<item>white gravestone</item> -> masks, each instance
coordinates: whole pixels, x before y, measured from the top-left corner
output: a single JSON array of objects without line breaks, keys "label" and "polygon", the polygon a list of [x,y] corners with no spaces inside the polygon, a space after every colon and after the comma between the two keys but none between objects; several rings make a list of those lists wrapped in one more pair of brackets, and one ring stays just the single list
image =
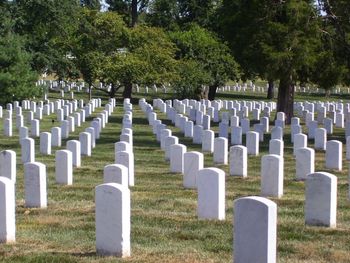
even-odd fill
[{"label": "white gravestone", "polygon": [[40,134],[40,153],[44,155],[51,155],[51,133],[47,132],[43,132],[41,133]]},{"label": "white gravestone", "polygon": [[24,169],[25,191],[25,207],[30,207],[47,208],[47,201],[46,178],[46,167],[44,164],[37,162],[29,163],[24,164]]},{"label": "white gravestone", "polygon": [[237,145],[235,146],[230,147],[230,157],[229,155],[230,163],[230,175],[243,177],[247,177],[247,163],[248,165],[247,158],[248,160],[247,153],[247,148],[241,145]]},{"label": "white gravestone", "polygon": [[22,163],[30,162],[34,162],[35,158],[35,152],[34,139],[30,138],[25,138],[20,141],[21,147],[21,157]]},{"label": "white gravestone", "polygon": [[104,178],[103,182],[106,183],[117,183],[127,188],[129,183],[128,180],[128,169],[126,166],[119,164],[109,164],[111,165],[106,165],[104,168]]},{"label": "white gravestone", "polygon": [[234,235],[233,239],[234,247],[234,263],[276,263],[277,245],[277,205],[272,201],[263,197],[252,196],[240,198],[234,201]]},{"label": "white gravestone", "polygon": [[214,131],[210,130],[205,130],[203,131],[202,146],[202,150],[203,152],[207,152],[212,153],[214,150],[214,139],[215,135]]},{"label": "white gravestone", "polygon": [[246,135],[246,142],[247,152],[249,155],[253,155],[255,156],[259,155],[259,135],[257,132],[249,131]]},{"label": "white gravestone", "polygon": [[13,181],[15,184],[16,180],[16,152],[11,150],[4,150],[0,152],[0,177],[6,177]]},{"label": "white gravestone", "polygon": [[323,172],[317,172],[308,175],[306,182],[305,203],[305,222],[307,225],[324,226],[334,228],[336,227],[337,194],[337,177],[329,173]]},{"label": "white gravestone", "polygon": [[16,227],[15,220],[16,215],[15,214],[15,185],[13,181],[5,177],[0,177],[0,243],[8,243],[15,242]]},{"label": "white gravestone", "polygon": [[51,130],[51,142],[52,146],[57,147],[61,147],[61,128],[59,127],[53,127]]},{"label": "white gravestone", "polygon": [[197,188],[197,181],[198,171],[204,168],[204,156],[202,153],[193,151],[192,152],[188,152],[184,153],[184,167],[183,186],[186,188],[193,188],[193,189]]},{"label": "white gravestone", "polygon": [[228,142],[227,138],[222,137],[218,137],[214,139],[214,152],[213,157],[214,163],[219,164],[225,164],[225,166],[228,162]]},{"label": "white gravestone", "polygon": [[131,230],[130,213],[131,208],[130,201],[130,191],[128,188],[116,183],[107,183],[97,186],[95,189],[95,202],[96,246],[97,254],[104,256],[111,256],[126,257],[130,256],[130,234]]},{"label": "white gravestone", "polygon": [[79,139],[81,146],[81,154],[87,156],[91,156],[91,134],[87,132],[81,132],[79,135]]},{"label": "white gravestone", "polygon": [[325,163],[326,168],[341,171],[342,169],[342,142],[334,140],[333,140],[326,142],[326,157],[325,155],[326,161],[326,165]]},{"label": "white gravestone", "polygon": [[68,140],[66,146],[67,150],[71,151],[72,153],[72,162],[74,167],[80,167],[81,165],[81,145],[80,141],[76,140]]},{"label": "white gravestone", "polygon": [[203,219],[210,219],[225,220],[225,173],[223,170],[216,168],[205,168],[198,171],[197,181],[198,201],[197,208],[197,212],[198,218]]},{"label": "white gravestone", "polygon": [[120,151],[115,154],[115,162],[116,164],[120,164],[126,166],[128,169],[128,178],[129,186],[134,186],[134,154],[131,152],[124,151]]},{"label": "white gravestone", "polygon": [[262,157],[261,164],[261,192],[262,196],[276,197],[278,198],[282,197],[283,193],[284,166],[284,162],[282,157],[278,155],[270,154]]},{"label": "white gravestone", "polygon": [[170,172],[175,173],[183,173],[184,171],[184,153],[188,152],[187,151],[187,147],[185,145],[181,144],[174,144],[170,146]]},{"label": "white gravestone", "polygon": [[310,148],[299,148],[296,152],[296,179],[299,180],[304,180],[306,179],[308,174],[313,173],[315,169],[315,153],[314,149]]},{"label": "white gravestone", "polygon": [[57,152],[56,150],[55,161],[55,168],[56,182],[59,184],[72,185],[73,181],[73,169],[72,158],[72,154],[73,153],[68,150],[58,150]]}]

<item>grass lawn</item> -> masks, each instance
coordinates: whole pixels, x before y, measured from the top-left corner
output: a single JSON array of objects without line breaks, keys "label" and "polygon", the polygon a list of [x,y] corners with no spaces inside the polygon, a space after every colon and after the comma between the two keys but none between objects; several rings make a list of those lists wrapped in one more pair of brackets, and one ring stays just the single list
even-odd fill
[{"label": "grass lawn", "polygon": [[[135,186],[131,188],[131,257],[126,259],[118,259],[111,257],[100,257],[95,253],[94,188],[103,182],[103,167],[114,162],[114,143],[119,141],[123,112],[120,98],[107,126],[103,130],[91,157],[82,157],[82,167],[73,169],[73,186],[62,186],[55,183],[54,153],[59,147],[54,148],[51,156],[44,156],[39,153],[39,140],[35,138],[36,144],[36,161],[44,163],[47,167],[48,189],[48,209],[29,209],[24,207],[23,165],[20,160],[20,148],[16,128],[12,138],[3,137],[2,121],[0,125],[0,150],[11,149],[17,151],[16,216],[16,244],[0,244],[0,261],[5,262],[167,262],[232,262],[233,244],[233,200],[245,196],[260,194],[260,162],[263,155],[268,153],[268,143],[270,135],[265,135],[265,141],[260,146],[260,156],[248,158],[248,177],[244,179],[226,176],[226,219],[222,221],[198,220],[196,215],[197,195],[196,190],[185,190],[182,186],[182,175],[170,173],[170,164],[164,161],[164,154],[160,148],[144,114],[137,105],[137,99],[145,96],[149,102],[156,97],[171,98],[171,94],[135,94],[133,117],[133,129],[135,164]],[[337,172],[325,169],[324,152],[316,151],[315,171],[328,171],[338,176],[338,196],[337,229],[304,226],[304,182],[295,181],[295,162],[290,141],[290,130],[288,126],[284,132],[285,147],[284,196],[280,199],[271,198],[278,204],[278,262],[350,262],[350,204],[348,198],[348,165],[345,159],[345,145],[344,149],[343,172]],[[187,145],[188,151],[194,150],[201,151],[201,145],[195,145],[165,119],[165,115],[157,112],[159,118],[172,129],[174,135],[178,136],[180,143]],[[221,93],[217,98],[237,100],[264,100],[264,94]],[[50,131],[53,126],[58,126],[57,120],[53,125],[52,119],[56,119],[56,115],[45,116],[40,123],[40,131]],[[69,139],[78,139],[79,133],[89,126],[93,117],[104,109],[98,107],[93,116],[72,134]],[[345,143],[344,130],[334,128],[334,134],[327,139],[338,139]],[[324,98],[311,95],[297,95],[296,100],[324,100]],[[214,167],[212,154],[205,154],[205,167]],[[58,93],[49,93],[50,100],[58,98]],[[103,98],[103,105],[108,101],[104,94],[98,95]],[[333,97],[329,100],[349,99],[344,97]],[[212,124],[212,129],[218,132],[218,124]],[[228,166],[219,166],[228,174]],[[88,97],[84,94],[76,94],[77,98]],[[313,147],[313,141],[309,140],[309,145]],[[26,123],[26,112],[24,118]]]}]

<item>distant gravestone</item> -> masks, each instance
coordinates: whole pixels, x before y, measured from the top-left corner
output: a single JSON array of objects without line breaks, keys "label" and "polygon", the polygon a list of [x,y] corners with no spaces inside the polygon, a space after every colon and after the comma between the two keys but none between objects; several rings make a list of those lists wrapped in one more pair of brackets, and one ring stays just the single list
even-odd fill
[{"label": "distant gravestone", "polygon": [[214,139],[215,135],[214,131],[210,130],[205,130],[203,131],[202,146],[202,150],[203,152],[207,152],[211,153],[214,152]]},{"label": "distant gravestone", "polygon": [[126,166],[128,170],[128,178],[129,186],[134,186],[134,154],[131,152],[124,151],[120,151],[115,154],[115,162],[116,164],[120,164]]},{"label": "distant gravestone", "polygon": [[336,220],[337,198],[337,177],[329,173],[323,172],[317,172],[308,175],[306,182],[305,203],[305,222],[307,225],[324,226],[334,228],[336,227]]},{"label": "distant gravestone", "polygon": [[51,130],[51,142],[52,146],[59,147],[61,147],[61,128],[59,127],[53,127]]},{"label": "distant gravestone", "polygon": [[253,155],[255,156],[259,155],[259,134],[256,132],[251,131],[246,134],[246,142],[247,152],[249,155]]},{"label": "distant gravestone", "polygon": [[233,239],[234,243],[234,262],[237,263],[276,263],[277,239],[277,205],[272,201],[262,197],[250,196],[252,197],[246,197],[240,198],[234,201],[234,235]]},{"label": "distant gravestone", "polygon": [[81,145],[80,141],[76,140],[71,140],[67,141],[67,150],[71,151],[72,153],[72,162],[74,167],[80,167],[81,165]]},{"label": "distant gravestone", "polygon": [[128,178],[128,169],[126,166],[119,164],[109,164],[111,165],[106,165],[104,168],[104,183],[117,183],[123,186],[128,188],[128,183],[129,185]]},{"label": "distant gravestone", "polygon": [[91,156],[91,134],[87,132],[81,132],[79,135],[79,139],[81,147],[81,154],[87,156]]},{"label": "distant gravestone", "polygon": [[198,171],[204,168],[204,157],[202,153],[193,151],[191,152],[185,152],[184,155],[184,167],[183,186],[186,188],[193,188],[193,189],[197,188],[197,181]]},{"label": "distant gravestone", "polygon": [[218,137],[214,139],[214,153],[213,155],[214,163],[221,164],[227,164],[228,162],[228,142],[227,138],[222,137]]},{"label": "distant gravestone", "polygon": [[72,156],[72,152],[68,150],[58,150],[57,152],[56,150],[55,161],[55,169],[56,181],[58,184],[71,185],[72,185],[73,181],[73,169]]},{"label": "distant gravestone", "polygon": [[326,142],[326,157],[325,155],[326,161],[326,165],[325,163],[326,168],[330,169],[334,169],[340,171],[342,170],[342,142],[334,140],[333,140]]},{"label": "distant gravestone", "polygon": [[237,145],[235,146],[230,147],[230,154],[229,158],[230,162],[230,175],[243,177],[247,177],[247,152],[247,148],[241,145]]},{"label": "distant gravestone", "polygon": [[22,163],[33,162],[34,162],[35,158],[35,152],[34,139],[30,138],[25,138],[20,141],[21,147],[21,157]]},{"label": "distant gravestone", "polygon": [[44,155],[51,155],[51,133],[47,132],[43,132],[41,133],[40,134],[40,153]]},{"label": "distant gravestone", "polygon": [[314,148],[317,150],[324,150],[326,149],[327,133],[326,129],[322,128],[317,128],[315,131],[315,141]]},{"label": "distant gravestone", "polygon": [[184,154],[187,150],[187,148],[185,145],[181,144],[174,144],[170,146],[170,172],[177,173],[183,173],[184,169]]},{"label": "distant gravestone", "polygon": [[304,180],[306,179],[308,174],[313,173],[315,168],[315,153],[314,149],[305,147],[306,148],[299,148],[296,152],[296,179],[299,180]]},{"label": "distant gravestone", "polygon": [[284,169],[284,165],[283,158],[278,155],[270,154],[262,157],[261,162],[261,194],[264,196],[278,197],[279,199],[283,195],[283,191]]},{"label": "distant gravestone", "polygon": [[95,207],[96,235],[96,246],[97,254],[104,256],[111,256],[126,257],[130,256],[130,231],[131,227],[130,218],[130,190],[126,187],[116,183],[106,183],[96,187],[95,192]]},{"label": "distant gravestone", "polygon": [[4,150],[0,152],[0,177],[6,177],[13,181],[14,182],[16,182],[16,152],[11,150]]},{"label": "distant gravestone", "polygon": [[306,148],[307,146],[307,136],[304,134],[295,134],[294,136],[293,153],[295,155],[297,150],[300,148]]}]

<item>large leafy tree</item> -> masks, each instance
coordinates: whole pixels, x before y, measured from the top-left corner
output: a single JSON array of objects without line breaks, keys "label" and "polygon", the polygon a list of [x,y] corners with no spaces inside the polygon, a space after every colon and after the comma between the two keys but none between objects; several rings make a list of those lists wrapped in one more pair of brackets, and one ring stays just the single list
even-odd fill
[{"label": "large leafy tree", "polygon": [[39,87],[35,87],[35,82],[37,78],[37,74],[30,68],[31,55],[24,49],[24,39],[13,32],[13,20],[11,19],[9,9],[11,4],[5,3],[0,3],[0,18],[2,22],[0,26],[0,104],[4,104],[8,102],[30,98],[39,95],[41,91]]},{"label": "large leafy tree", "polygon": [[82,76],[89,86],[89,96],[91,99],[92,93],[92,88],[95,81],[99,79],[99,66],[101,65],[101,61],[105,60],[105,57],[117,53],[119,49],[124,47],[123,41],[125,41],[126,28],[122,19],[119,15],[113,12],[100,12],[95,10],[83,9],[79,16],[77,29],[72,38],[72,54],[74,58],[74,61]]},{"label": "large leafy tree", "polygon": [[123,98],[131,98],[132,94],[132,88],[133,84],[151,85],[156,84],[161,85],[169,82],[176,78],[176,61],[174,58],[175,47],[162,29],[143,26],[138,27],[128,29],[128,33],[127,40],[124,44],[124,48],[105,57],[101,62],[100,71],[100,75],[105,83],[109,83],[117,89],[124,87]]},{"label": "large leafy tree", "polygon": [[150,2],[147,14],[147,22],[154,26],[158,26],[173,30],[173,28],[186,26],[188,24],[195,23],[205,28],[209,29],[216,28],[215,24],[216,18],[217,10],[221,3],[221,1],[211,0],[190,0],[192,1],[184,0],[154,0]]},{"label": "large leafy tree", "polygon": [[[170,33],[171,37],[178,48],[177,57],[178,59],[182,59],[196,61],[203,67],[209,77],[204,84],[209,86],[209,93],[203,95],[211,100],[215,99],[216,91],[218,87],[224,85],[228,80],[232,80],[238,78],[238,66],[231,54],[228,46],[224,43],[213,33],[193,23],[187,30],[174,32]],[[187,65],[186,66],[192,65],[194,63]]]},{"label": "large leafy tree", "polygon": [[343,76],[342,81],[349,85],[350,81],[350,19],[349,21],[350,6],[349,1],[345,0],[318,0],[318,6],[322,12],[321,19],[322,17],[323,34],[323,38],[329,51],[333,52],[329,54],[328,58],[331,58],[334,66],[341,67],[345,68],[347,70]]},{"label": "large leafy tree", "polygon": [[224,36],[230,44],[232,50],[238,61],[246,71],[250,70],[254,73],[272,79],[279,81],[277,111],[285,112],[288,123],[293,115],[294,86],[301,76],[305,79],[305,74],[300,74],[308,71],[307,69],[314,67],[316,60],[317,49],[320,41],[319,18],[313,1],[303,1],[295,0],[279,1],[255,0],[251,1],[237,0],[224,0],[220,13],[221,21],[221,29]]},{"label": "large leafy tree", "polygon": [[151,0],[107,0],[106,2],[109,6],[109,10],[113,11],[117,11],[119,13],[123,15],[127,23],[130,27],[134,27],[138,24],[139,20],[139,16],[146,10],[150,1]]},{"label": "large leafy tree", "polygon": [[33,56],[31,64],[33,69],[41,73],[45,72],[57,74],[60,79],[70,76],[75,70],[69,55],[70,47],[69,42],[76,25],[76,20],[80,5],[78,0],[53,0],[49,1],[43,0],[17,0],[13,2],[15,8],[13,14],[16,21],[16,32],[23,36],[27,39],[26,44],[26,48]]}]

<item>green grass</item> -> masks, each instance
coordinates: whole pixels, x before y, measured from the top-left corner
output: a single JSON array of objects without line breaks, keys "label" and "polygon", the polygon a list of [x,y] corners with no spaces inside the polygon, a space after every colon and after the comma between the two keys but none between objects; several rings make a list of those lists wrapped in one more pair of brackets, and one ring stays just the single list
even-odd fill
[{"label": "green grass", "polygon": [[[12,138],[0,137],[0,150],[11,149],[17,151],[16,216],[16,244],[0,244],[0,261],[5,262],[149,262],[232,262],[233,236],[233,201],[239,197],[260,194],[260,161],[262,155],[267,154],[270,135],[266,135],[258,157],[249,157],[248,170],[248,178],[244,179],[226,176],[226,219],[222,221],[198,220],[196,215],[197,195],[196,190],[187,190],[182,187],[182,175],[169,173],[169,163],[164,161],[164,156],[142,111],[135,104],[133,112],[135,171],[135,186],[131,188],[132,195],[131,228],[131,257],[126,259],[107,258],[99,257],[95,251],[94,192],[94,187],[103,182],[103,167],[114,162],[114,142],[118,142],[121,131],[121,120],[123,112],[119,97],[117,106],[92,153],[92,157],[82,157],[82,168],[74,168],[73,186],[56,185],[54,175],[54,148],[52,156],[44,156],[39,153],[39,142],[36,138],[36,160],[47,165],[48,185],[48,209],[29,209],[24,207],[23,167],[20,161],[20,153],[17,130]],[[316,151],[316,170],[334,173],[338,178],[338,198],[337,229],[304,226],[304,182],[295,181],[295,160],[292,155],[292,147],[289,137],[289,126],[285,131],[285,165],[284,196],[280,199],[271,198],[278,204],[278,262],[350,262],[350,205],[348,199],[347,163],[344,158],[342,173],[324,169],[324,152]],[[219,94],[220,99],[248,99],[263,100],[265,95],[228,93]],[[201,151],[200,145],[193,144],[188,138],[184,138],[177,128],[171,127],[174,134],[179,137],[179,142],[187,145],[188,151],[195,150]],[[56,115],[46,117],[41,123],[41,131],[49,131],[53,125],[51,121]],[[77,139],[79,133],[88,126],[94,115],[81,127],[76,129],[69,139]],[[335,128],[335,134],[328,139],[336,138],[344,141],[344,131]],[[212,154],[205,154],[205,167],[214,166]],[[140,97],[145,96],[150,103],[154,93],[137,95],[134,102]],[[171,98],[171,94],[157,94],[165,98]],[[228,175],[228,166],[220,166]],[[58,93],[52,93],[51,99],[58,98]],[[308,98],[308,100],[322,100],[322,97]],[[213,131],[218,131],[217,124],[212,124]],[[165,116],[158,112],[158,117],[164,121]],[[0,123],[0,133],[4,134]],[[97,108],[95,114],[103,109]],[[104,104],[108,99],[104,97]]]}]

